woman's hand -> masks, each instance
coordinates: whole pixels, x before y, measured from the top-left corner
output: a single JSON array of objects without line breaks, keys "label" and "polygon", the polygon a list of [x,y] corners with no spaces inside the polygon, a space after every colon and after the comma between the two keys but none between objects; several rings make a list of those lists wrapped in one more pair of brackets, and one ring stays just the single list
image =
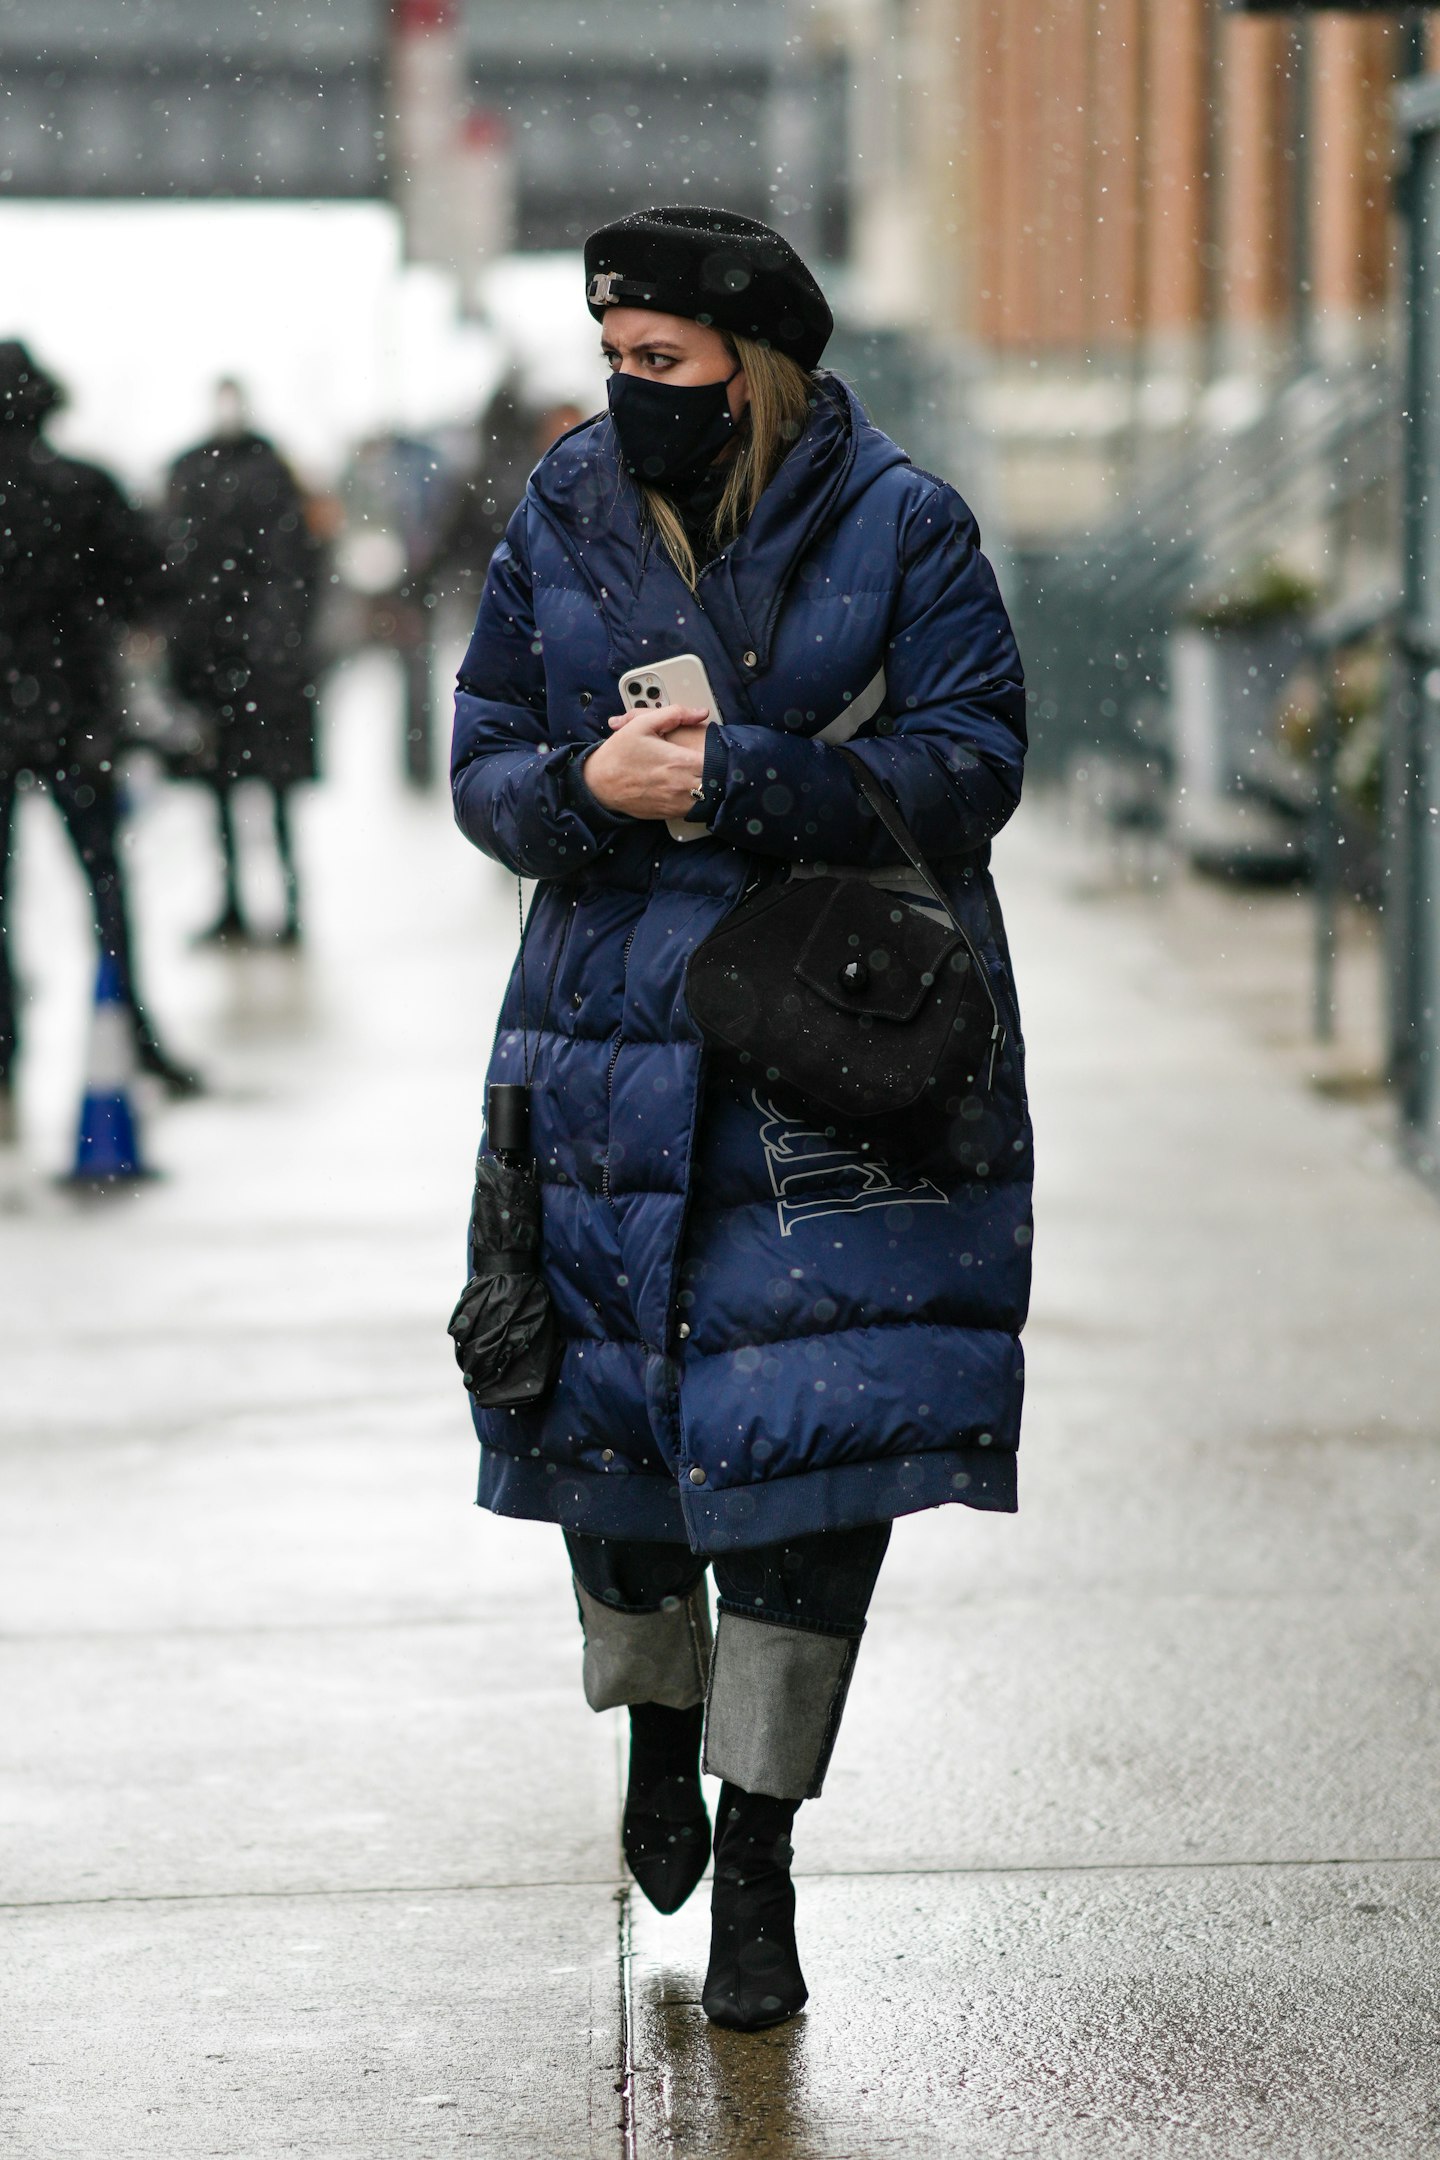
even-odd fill
[{"label": "woman's hand", "polygon": [[611,717],[612,736],[585,758],[581,771],[586,786],[605,809],[640,819],[655,820],[684,817],[695,808],[695,790],[703,776],[706,710],[681,706],[666,706]]}]

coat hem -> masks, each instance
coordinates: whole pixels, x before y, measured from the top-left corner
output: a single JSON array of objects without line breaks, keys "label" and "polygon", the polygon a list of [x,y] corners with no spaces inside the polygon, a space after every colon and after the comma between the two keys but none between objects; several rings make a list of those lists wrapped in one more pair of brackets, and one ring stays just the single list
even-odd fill
[{"label": "coat hem", "polygon": [[564,1529],[595,1535],[648,1541],[689,1544],[677,1486],[671,1478],[632,1472],[599,1474],[512,1456],[482,1443],[476,1504],[499,1515],[552,1522]]},{"label": "coat hem", "polygon": [[1018,1511],[1017,1457],[1015,1448],[961,1448],[820,1469],[769,1482],[713,1492],[687,1491],[668,1479],[640,1474],[601,1475],[518,1458],[482,1445],[477,1504],[499,1515],[553,1522],[564,1529],[617,1538],[685,1544],[702,1554],[748,1549],[825,1531],[855,1528],[950,1503],[992,1512]]},{"label": "coat hem", "polygon": [[1017,1455],[1013,1448],[976,1447],[832,1466],[760,1484],[710,1492],[681,1487],[680,1502],[694,1549],[710,1553],[747,1549],[825,1531],[855,1528],[952,1503],[998,1512],[1018,1512]]}]

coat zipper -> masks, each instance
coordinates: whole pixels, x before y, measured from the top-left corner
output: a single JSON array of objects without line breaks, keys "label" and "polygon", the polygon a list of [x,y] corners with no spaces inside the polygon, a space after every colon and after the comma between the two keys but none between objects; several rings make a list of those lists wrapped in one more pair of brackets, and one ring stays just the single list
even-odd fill
[{"label": "coat zipper", "polygon": [[1000,1021],[997,1017],[992,1028],[990,1058],[987,1079],[987,1091],[993,1090],[995,1065],[997,1057],[1004,1043],[1005,1037]]},{"label": "coat zipper", "polygon": [[622,1015],[611,1052],[607,1073],[606,1099],[607,1107],[607,1140],[606,1159],[603,1167],[601,1184],[604,1197],[613,1203],[610,1178],[609,1147],[611,1114],[613,1102],[613,1081],[623,1043],[624,1004],[628,982],[628,960],[639,925],[638,917],[629,930],[622,952]]}]

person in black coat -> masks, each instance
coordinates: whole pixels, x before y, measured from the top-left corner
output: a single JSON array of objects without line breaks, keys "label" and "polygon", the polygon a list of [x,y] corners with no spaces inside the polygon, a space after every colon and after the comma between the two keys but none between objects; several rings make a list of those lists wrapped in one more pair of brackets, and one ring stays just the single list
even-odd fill
[{"label": "person in black coat", "polygon": [[536,444],[534,422],[515,384],[507,381],[498,389],[474,428],[474,466],[458,477],[426,566],[427,589],[442,600],[458,599],[467,604],[472,621],[492,555],[504,537],[511,514],[524,493],[528,476],[546,444]]},{"label": "person in black coat", "polygon": [[299,891],[289,811],[291,788],[316,776],[313,626],[321,553],[307,526],[304,497],[293,472],[272,444],[249,426],[240,389],[228,380],[218,385],[216,432],[177,460],[168,476],[169,564],[176,589],[167,644],[172,686],[205,723],[209,748],[201,770],[217,793],[225,879],[222,914],[204,935],[207,940],[248,939],[239,884],[233,789],[241,779],[263,780],[272,792],[276,840],[285,882],[284,944],[299,942]]},{"label": "person in black coat", "polygon": [[164,1053],[138,1002],[122,858],[116,844],[120,807],[115,768],[124,721],[115,675],[118,630],[157,615],[163,567],[157,540],[107,472],[56,452],[44,438],[44,421],[63,402],[62,390],[19,341],[0,341],[0,1129],[13,1125],[11,1091],[19,1036],[16,1002],[5,933],[19,776],[29,773],[51,794],[90,882],[98,942],[116,967],[123,996],[132,1009],[140,1064],[176,1095],[195,1093],[201,1083]]}]

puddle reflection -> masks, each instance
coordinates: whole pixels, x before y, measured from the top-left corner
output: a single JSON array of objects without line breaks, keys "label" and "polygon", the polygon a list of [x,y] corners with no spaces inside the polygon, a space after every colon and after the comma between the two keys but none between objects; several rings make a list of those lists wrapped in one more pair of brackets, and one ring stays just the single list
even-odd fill
[{"label": "puddle reflection", "polygon": [[807,2097],[806,2013],[766,2033],[742,2034],[711,2026],[700,2006],[698,1972],[661,1967],[636,1972],[634,2005],[637,2112],[643,2132],[677,2154],[710,2160],[778,2160],[821,2155],[824,2142]]}]

